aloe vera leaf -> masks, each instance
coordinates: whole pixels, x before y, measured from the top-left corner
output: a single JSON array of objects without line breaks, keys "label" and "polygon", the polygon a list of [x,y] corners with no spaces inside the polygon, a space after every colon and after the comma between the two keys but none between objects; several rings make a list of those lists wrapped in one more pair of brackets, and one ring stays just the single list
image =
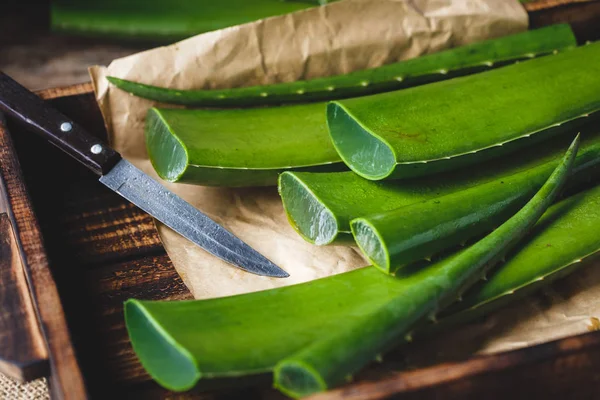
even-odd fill
[{"label": "aloe vera leaf", "polygon": [[165,103],[193,106],[213,106],[222,107],[268,105],[287,103],[337,99],[395,90],[483,71],[517,61],[547,54],[576,45],[576,40],[568,24],[561,24],[468,45],[384,66],[331,77],[277,84],[216,90],[177,90],[138,83],[114,77],[106,78],[119,88],[137,96]]},{"label": "aloe vera leaf", "polygon": [[[297,285],[218,299],[171,302],[128,300],[125,305],[125,319],[134,349],[147,371],[162,385],[173,390],[185,390],[192,387],[202,378],[244,375],[271,371],[277,362],[336,330],[348,330],[358,319],[362,320],[404,292],[403,280],[380,273],[376,268],[369,267]],[[588,206],[600,202],[600,196],[587,196],[574,205],[572,212],[582,213],[590,209],[589,224],[600,224],[600,208]],[[557,218],[552,218],[534,233],[541,243],[545,242],[546,231],[556,231],[553,227],[569,215],[565,213],[559,213]],[[560,225],[566,236],[574,234],[579,230],[578,220]],[[581,235],[580,240],[600,250],[600,245],[594,235]],[[581,258],[583,254],[560,248],[570,253],[571,258]],[[531,251],[528,244],[519,252]],[[559,263],[553,266],[559,270],[563,265]],[[557,263],[564,257],[556,257]]]},{"label": "aloe vera leaf", "polygon": [[[304,239],[312,243],[322,245],[352,241],[350,233],[350,221],[356,218],[421,204],[434,199],[490,182],[499,182],[508,177],[523,174],[531,175],[533,187],[525,182],[524,189],[529,190],[530,195],[541,186],[562,156],[563,150],[568,144],[568,135],[562,135],[537,146],[534,157],[529,149],[520,150],[512,156],[496,160],[492,160],[477,167],[413,180],[398,180],[372,181],[366,180],[351,172],[324,173],[285,172],[279,176],[279,191],[289,222]],[[584,129],[581,147],[578,154],[573,176],[569,182],[569,186],[596,174],[600,159],[600,135],[593,120]],[[451,209],[444,209],[444,213],[461,217]],[[418,221],[423,220],[419,214],[411,215]],[[494,226],[488,224],[489,230]]]},{"label": "aloe vera leaf", "polygon": [[280,15],[316,6],[316,2],[268,0],[223,0],[218,2],[207,0],[173,0],[168,2],[157,0],[107,0],[99,1],[77,0],[53,0],[51,8],[51,28],[56,31],[87,36],[99,36],[119,38],[149,40],[167,42],[183,39],[201,33],[224,28],[272,16]]},{"label": "aloe vera leaf", "polygon": [[579,134],[560,163],[545,184],[525,206],[493,232],[467,249],[438,262],[427,268],[421,268],[397,278],[399,294],[373,313],[361,319],[355,318],[349,329],[336,330],[311,344],[297,353],[278,362],[274,370],[275,387],[291,397],[299,397],[325,390],[342,382],[398,340],[408,334],[417,324],[428,316],[433,316],[453,301],[467,288],[473,284],[525,235],[552,203],[569,175],[578,149]]},{"label": "aloe vera leaf", "polygon": [[568,198],[553,206],[538,222],[532,231],[530,236],[521,242],[513,253],[508,255],[506,263],[489,277],[487,282],[482,282],[465,293],[461,302],[456,303],[443,312],[450,320],[463,320],[495,309],[509,301],[520,298],[545,285],[570,273],[582,263],[597,258],[600,254],[600,238],[598,234],[598,222],[594,217],[600,209],[600,185]]},{"label": "aloe vera leaf", "polygon": [[327,135],[323,104],[310,104],[277,108],[214,110],[150,109],[147,115],[145,136],[148,153],[152,164],[160,177],[170,182],[182,182],[213,186],[256,186],[276,184],[278,174],[286,170],[326,171],[346,169],[333,148]]},{"label": "aloe vera leaf", "polygon": [[554,55],[535,59],[490,71],[404,90],[332,102],[328,103],[327,118],[331,138],[342,159],[350,168],[363,177],[373,180],[414,177],[446,171],[510,153],[521,147],[549,139],[557,130],[549,128],[564,125],[567,130],[569,123],[600,109],[600,42],[583,46]]},{"label": "aloe vera leaf", "polygon": [[[515,213],[539,189],[554,167],[557,162],[549,162],[540,166],[478,185],[411,205],[384,212],[357,218],[350,222],[353,235],[357,244],[368,260],[385,273],[393,273],[397,269],[433,255],[486,233]],[[584,165],[584,176],[589,173],[589,158],[598,163],[600,159],[597,152],[592,158],[585,154],[576,164]]]}]

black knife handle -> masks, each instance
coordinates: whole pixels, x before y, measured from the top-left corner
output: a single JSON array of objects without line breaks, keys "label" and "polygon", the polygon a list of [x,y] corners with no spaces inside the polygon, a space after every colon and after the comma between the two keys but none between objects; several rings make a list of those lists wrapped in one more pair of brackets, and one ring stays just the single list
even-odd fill
[{"label": "black knife handle", "polygon": [[0,71],[0,109],[16,119],[79,161],[97,174],[102,175],[109,171],[121,158],[119,154],[58,111],[48,105],[39,97],[22,86],[7,75]]}]

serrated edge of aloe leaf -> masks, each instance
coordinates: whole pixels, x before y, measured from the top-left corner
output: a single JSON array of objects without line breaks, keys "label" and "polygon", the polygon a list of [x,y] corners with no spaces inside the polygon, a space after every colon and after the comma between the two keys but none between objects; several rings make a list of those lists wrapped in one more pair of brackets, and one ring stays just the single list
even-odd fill
[{"label": "serrated edge of aloe leaf", "polygon": [[541,285],[541,281],[552,282],[555,276],[559,278],[564,271],[576,265],[583,265],[589,260],[600,254],[600,247],[599,249],[574,260],[561,266],[546,274],[541,274],[521,285],[513,288],[498,295],[485,300],[467,308],[448,315],[448,318],[460,315],[464,313],[475,312],[482,307],[486,307],[493,303],[500,301],[505,298],[513,296],[518,292],[526,292],[529,290],[536,290],[539,286],[538,281]]},{"label": "serrated edge of aloe leaf", "polygon": [[516,300],[520,299],[532,294],[546,286],[565,276],[569,275],[575,270],[580,268],[591,267],[592,262],[600,260],[600,249],[587,255],[583,256],[579,259],[558,268],[549,273],[542,276],[543,279],[537,278],[512,290],[468,308],[462,309],[442,316],[437,324],[422,324],[416,331],[419,337],[428,337],[438,332],[455,326],[462,323],[467,323],[477,319],[511,304]]},{"label": "serrated edge of aloe leaf", "polygon": [[[348,162],[348,154],[340,150],[329,129],[331,139],[334,147],[345,164],[354,172],[365,179],[377,181],[385,179],[396,172],[398,168],[403,168],[410,165],[429,164],[436,164],[459,158],[470,156],[497,148],[512,144],[521,140],[536,136],[540,133],[581,119],[600,114],[600,107],[594,109],[565,120],[554,122],[539,129],[527,132],[505,141],[496,143],[476,149],[456,154],[431,159],[412,161],[398,162],[395,150],[386,140],[366,127],[342,104],[337,101],[330,101],[327,106],[327,113],[330,114],[330,108],[336,107],[333,113],[340,109],[358,126],[368,135],[380,143],[384,145],[386,149],[393,158],[394,162],[385,173],[376,175],[368,174],[356,169],[352,162]],[[329,116],[327,122],[329,128]]]},{"label": "serrated edge of aloe leaf", "polygon": [[[251,102],[256,105],[272,105],[283,102],[292,103],[311,101],[325,101],[335,98],[354,97],[403,89],[414,86],[410,84],[411,80],[419,80],[442,75],[453,75],[469,69],[487,67],[491,69],[499,66],[503,66],[543,56],[551,56],[576,47],[571,45],[544,51],[522,53],[514,56],[483,61],[479,61],[456,68],[441,68],[433,70],[427,70],[419,73],[400,75],[393,73],[383,79],[369,81],[359,77],[356,82],[336,87],[331,84],[329,77],[321,77],[309,80],[289,82],[267,85],[259,85],[235,88],[221,89],[174,89],[146,84],[112,76],[107,76],[107,80],[121,90],[146,99],[180,105],[218,107],[238,106]],[[323,80],[323,86],[317,89],[310,90],[302,87],[294,87],[285,93],[268,93],[273,87],[282,88],[291,84],[297,85],[302,82],[313,82],[317,80]],[[372,85],[387,85],[391,86],[377,90],[367,90],[363,93],[342,93],[338,96],[325,96],[326,93],[356,89],[362,87],[367,88]],[[404,60],[399,62],[340,75],[333,76],[340,77],[358,72],[367,71],[402,63],[408,60]],[[207,94],[205,98],[194,100],[186,100],[186,96],[191,94]],[[290,99],[276,99],[296,95],[298,100]],[[235,98],[236,92],[243,95]],[[154,95],[145,91],[158,92]],[[402,87],[397,87],[398,83],[403,83]],[[251,92],[244,96],[243,92]],[[311,100],[311,96],[318,97]],[[490,39],[483,42],[494,41]],[[269,98],[275,97],[274,101]],[[486,70],[474,71],[481,72]],[[444,51],[453,51],[448,49]]]},{"label": "serrated edge of aloe leaf", "polygon": [[[260,85],[227,89],[174,89],[141,83],[113,76],[107,76],[106,79],[117,88],[131,94],[145,99],[179,105],[216,107],[220,106],[231,107],[238,106],[250,101],[257,105],[276,105],[278,100],[270,101],[269,97],[297,96],[297,100],[286,99],[283,103],[298,103],[307,101],[307,97],[313,94],[329,93],[362,87],[366,88],[373,84],[381,85],[404,82],[405,86],[400,88],[394,87],[386,88],[376,91],[365,91],[365,94],[374,94],[414,87],[410,85],[410,79],[420,79],[442,75],[450,75],[460,71],[483,66],[492,68],[498,65],[502,66],[543,56],[554,55],[571,47],[533,53],[524,53],[517,56],[475,63],[452,69],[429,70],[420,74],[399,76],[395,76],[381,81],[371,81],[361,80],[350,85],[336,87],[330,84],[318,89],[310,90],[299,88],[284,94],[269,93],[269,87],[289,84],[283,83],[272,85]],[[194,101],[186,101],[183,96],[188,93],[203,93],[212,94],[213,96]],[[260,92],[250,94],[246,97],[231,98],[231,92],[239,90],[259,90],[265,88]],[[142,95],[140,89],[145,90],[160,91],[165,98],[161,99],[155,96],[147,95]],[[312,100],[327,102],[327,98]],[[362,94],[352,94],[351,97],[358,97]],[[341,94],[339,99],[349,95]],[[305,81],[293,81],[292,83],[307,82]]]}]

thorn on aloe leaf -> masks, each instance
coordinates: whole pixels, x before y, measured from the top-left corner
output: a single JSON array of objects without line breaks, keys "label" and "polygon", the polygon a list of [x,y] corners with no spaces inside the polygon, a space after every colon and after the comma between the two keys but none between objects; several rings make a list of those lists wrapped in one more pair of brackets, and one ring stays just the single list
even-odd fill
[{"label": "thorn on aloe leaf", "polygon": [[382,363],[383,361],[383,359],[382,354],[377,354],[375,358],[375,361],[379,363]]},{"label": "thorn on aloe leaf", "polygon": [[428,318],[429,318],[429,319],[432,323],[436,323],[438,322],[436,312],[434,312],[430,314]]},{"label": "thorn on aloe leaf", "polygon": [[407,343],[411,343],[413,340],[413,338],[412,333],[407,333],[404,337],[404,338]]}]

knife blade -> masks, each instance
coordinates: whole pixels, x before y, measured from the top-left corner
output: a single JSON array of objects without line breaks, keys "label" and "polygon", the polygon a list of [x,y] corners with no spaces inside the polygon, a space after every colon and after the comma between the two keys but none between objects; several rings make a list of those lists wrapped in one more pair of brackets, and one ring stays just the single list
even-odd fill
[{"label": "knife blade", "polygon": [[0,71],[0,109],[43,137],[100,176],[100,182],[172,229],[210,253],[235,266],[249,272],[259,275],[275,277],[288,277],[289,274],[214,221],[121,157],[119,153],[97,139],[63,114],[44,103],[40,98]]}]

